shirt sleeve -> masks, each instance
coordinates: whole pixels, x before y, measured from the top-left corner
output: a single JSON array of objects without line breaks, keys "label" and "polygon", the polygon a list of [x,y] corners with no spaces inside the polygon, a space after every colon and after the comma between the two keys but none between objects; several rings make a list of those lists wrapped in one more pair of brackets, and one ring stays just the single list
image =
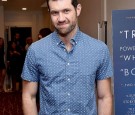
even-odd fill
[{"label": "shirt sleeve", "polygon": [[25,59],[25,60],[22,72],[21,76],[23,80],[31,81],[34,82],[38,82],[39,81],[38,74],[39,73],[38,70],[37,66],[36,61],[35,51],[32,49],[32,45],[31,45],[27,52]]},{"label": "shirt sleeve", "polygon": [[104,46],[102,49],[101,54],[102,54],[100,58],[101,59],[99,69],[98,67],[97,74],[97,78],[95,79],[100,80],[105,79],[113,76],[113,75],[112,60],[110,55],[108,47],[105,45]]}]

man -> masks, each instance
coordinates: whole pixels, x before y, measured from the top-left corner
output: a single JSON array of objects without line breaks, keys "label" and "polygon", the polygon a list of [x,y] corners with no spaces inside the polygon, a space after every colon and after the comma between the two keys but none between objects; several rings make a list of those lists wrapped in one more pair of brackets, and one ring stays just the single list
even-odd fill
[{"label": "man", "polygon": [[22,38],[21,38],[19,33],[15,33],[14,39],[13,40],[16,44],[17,45],[17,49],[22,50],[23,50],[24,44],[22,41]]},{"label": "man", "polygon": [[43,28],[41,29],[40,30],[38,36],[38,40],[42,39],[43,38],[52,33],[52,31],[48,28]]},{"label": "man", "polygon": [[29,46],[31,45],[33,41],[32,37],[27,37],[26,40],[25,50],[27,51]]},{"label": "man", "polygon": [[[28,50],[22,74],[23,82],[23,109],[25,115],[38,115],[36,104],[36,95],[38,87],[38,83],[39,81],[40,102],[40,106],[39,115],[111,115],[112,111],[112,99],[110,77],[112,74],[111,60],[110,58],[108,49],[106,45],[100,41],[94,39],[80,31],[78,25],[78,17],[81,11],[81,5],[75,0],[47,0],[47,2],[52,21],[56,29],[53,33],[46,37],[32,44]],[[97,92],[97,97],[95,96]],[[98,108],[96,105],[97,102]],[[97,91],[94,90],[97,89]]]}]

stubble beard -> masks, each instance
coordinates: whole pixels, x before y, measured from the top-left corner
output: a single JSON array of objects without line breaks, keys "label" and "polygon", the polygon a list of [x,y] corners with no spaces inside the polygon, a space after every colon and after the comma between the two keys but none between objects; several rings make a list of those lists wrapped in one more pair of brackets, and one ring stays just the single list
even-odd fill
[{"label": "stubble beard", "polygon": [[66,28],[64,29],[59,28],[55,28],[57,32],[60,36],[66,36],[72,32],[75,28],[76,26],[76,22],[74,21],[73,23]]}]

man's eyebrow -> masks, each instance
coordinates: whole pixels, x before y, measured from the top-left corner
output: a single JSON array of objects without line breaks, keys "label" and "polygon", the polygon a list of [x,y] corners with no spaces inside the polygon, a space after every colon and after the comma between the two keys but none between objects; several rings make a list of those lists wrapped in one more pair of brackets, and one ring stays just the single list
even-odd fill
[{"label": "man's eyebrow", "polygon": [[72,10],[69,8],[64,8],[59,10],[55,9],[50,9],[50,11],[56,11],[57,12],[67,10]]}]

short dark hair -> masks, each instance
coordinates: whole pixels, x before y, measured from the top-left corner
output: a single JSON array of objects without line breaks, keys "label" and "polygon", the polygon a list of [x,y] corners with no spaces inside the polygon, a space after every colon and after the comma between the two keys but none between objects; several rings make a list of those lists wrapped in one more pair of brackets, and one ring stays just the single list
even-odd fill
[{"label": "short dark hair", "polygon": [[[73,6],[76,8],[78,4],[78,0],[71,0]],[[49,0],[46,0],[47,4],[47,6],[50,12],[49,4]],[[54,0],[52,1],[56,1],[58,0]]]},{"label": "short dark hair", "polygon": [[41,30],[40,28],[39,34],[43,37],[44,37],[50,34],[51,33],[53,32],[48,28],[42,28]]}]

